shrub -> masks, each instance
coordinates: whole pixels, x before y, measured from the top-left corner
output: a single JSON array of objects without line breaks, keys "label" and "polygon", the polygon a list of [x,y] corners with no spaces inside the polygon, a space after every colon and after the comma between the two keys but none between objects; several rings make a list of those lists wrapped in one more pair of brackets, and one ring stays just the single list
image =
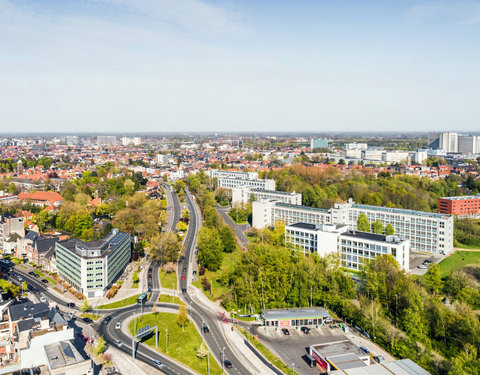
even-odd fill
[{"label": "shrub", "polygon": [[206,276],[205,275],[202,279],[202,282],[204,290],[208,290],[207,291],[211,290],[211,285],[208,280]]},{"label": "shrub", "polygon": [[202,264],[199,269],[199,275],[202,276],[205,274],[205,270],[206,271],[204,266]]}]

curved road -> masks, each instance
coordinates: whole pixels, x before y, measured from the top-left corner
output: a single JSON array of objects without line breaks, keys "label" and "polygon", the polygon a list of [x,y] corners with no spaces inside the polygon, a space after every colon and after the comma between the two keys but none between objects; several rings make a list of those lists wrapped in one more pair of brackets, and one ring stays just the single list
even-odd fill
[{"label": "curved road", "polygon": [[177,193],[175,191],[172,186],[166,183],[161,183],[162,186],[165,192],[167,201],[167,210],[169,214],[173,213],[173,216],[168,214],[166,229],[166,231],[175,231],[176,226],[179,221],[181,213],[181,209],[180,204]]}]

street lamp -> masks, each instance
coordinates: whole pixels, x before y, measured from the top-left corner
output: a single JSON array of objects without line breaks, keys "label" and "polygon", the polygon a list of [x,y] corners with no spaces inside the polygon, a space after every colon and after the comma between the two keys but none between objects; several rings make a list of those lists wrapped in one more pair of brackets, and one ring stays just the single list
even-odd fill
[{"label": "street lamp", "polygon": [[222,375],[224,374],[224,361],[225,363],[224,358],[224,353],[225,347],[222,348],[222,354],[221,352],[222,356]]},{"label": "street lamp", "polygon": [[166,333],[166,353],[168,353],[168,329],[165,329]]},{"label": "street lamp", "polygon": [[295,371],[294,373],[294,363],[292,363],[292,375],[294,375]]}]

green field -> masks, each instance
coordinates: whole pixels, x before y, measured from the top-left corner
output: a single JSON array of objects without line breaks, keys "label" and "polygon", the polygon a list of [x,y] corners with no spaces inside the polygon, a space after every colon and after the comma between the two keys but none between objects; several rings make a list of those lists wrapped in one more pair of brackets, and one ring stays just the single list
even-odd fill
[{"label": "green field", "polygon": [[[219,282],[224,275],[232,270],[236,260],[240,259],[243,252],[237,247],[236,251],[232,253],[224,253],[223,256],[222,266],[219,270],[214,272],[206,270],[205,274],[208,280],[212,286],[213,295],[214,299],[222,298],[223,294],[228,292],[229,288],[223,285]],[[194,286],[198,287],[203,291],[203,285],[202,280],[203,276],[199,276],[199,281],[193,283]],[[205,295],[209,298],[211,298],[210,293],[204,290]]]},{"label": "green field", "polygon": [[171,289],[177,289],[177,276],[176,272],[171,273],[167,273],[161,270],[159,271],[160,283],[162,288]]},{"label": "green field", "polygon": [[161,294],[158,300],[159,303],[167,303],[180,304],[184,304],[180,299],[180,298],[176,296],[172,296],[163,294]]},{"label": "green field", "polygon": [[462,268],[467,265],[474,264],[480,264],[480,251],[456,251],[455,253],[449,256],[443,260],[439,263],[441,270],[442,278]]},{"label": "green field", "polygon": [[139,295],[138,294],[133,296],[132,296],[122,300],[107,304],[94,307],[97,309],[111,309],[123,307],[135,304]]},{"label": "green field", "polygon": [[[177,323],[177,318],[176,314],[164,313],[158,313],[155,318],[155,314],[147,314],[136,320],[136,326],[137,330],[141,327],[148,325],[154,326],[157,325],[159,334],[158,349],[161,353],[166,353],[166,329],[168,329],[168,355],[189,367],[202,375],[207,375],[208,371],[207,366],[207,358],[201,359],[197,357],[197,353],[202,341],[200,334],[197,331],[192,321],[183,329]],[[222,374],[222,370],[214,358],[210,354],[210,375]],[[150,337],[144,342],[155,349],[155,337]],[[129,325],[129,331],[133,334],[135,323],[133,319]]]}]

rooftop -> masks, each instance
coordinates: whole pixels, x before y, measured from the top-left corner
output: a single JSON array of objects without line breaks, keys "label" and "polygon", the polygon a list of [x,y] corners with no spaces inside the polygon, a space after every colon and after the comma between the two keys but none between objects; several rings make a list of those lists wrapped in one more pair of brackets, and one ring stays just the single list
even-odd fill
[{"label": "rooftop", "polygon": [[480,200],[480,192],[479,194],[466,196],[462,196],[448,197],[442,197],[439,199],[448,200],[467,200],[476,199]]},{"label": "rooftop", "polygon": [[282,309],[262,310],[261,314],[265,320],[282,320],[301,319],[316,318],[331,317],[327,310],[321,307],[313,307],[311,308]]},{"label": "rooftop", "polygon": [[288,192],[271,190],[253,189],[251,189],[252,192],[261,193],[273,194],[277,195],[294,196],[300,194],[298,193],[292,192]]},{"label": "rooftop", "polygon": [[352,207],[362,209],[369,210],[382,211],[391,213],[406,214],[410,215],[430,217],[437,218],[447,218],[452,215],[447,215],[443,214],[428,212],[412,210],[396,208],[393,208],[377,206],[357,204],[353,204]]},{"label": "rooftop", "polygon": [[21,319],[25,319],[43,316],[48,316],[49,312],[49,306],[44,303],[34,303],[30,301],[10,306],[9,309],[10,316],[12,321],[17,321]]},{"label": "rooftop", "polygon": [[62,341],[43,346],[51,369],[54,369],[78,363],[88,360],[82,356],[70,341]]},{"label": "rooftop", "polygon": [[[320,354],[325,358],[331,359],[336,362],[335,358],[338,358],[339,361],[352,360],[355,358],[364,358],[369,356],[351,341],[347,339],[344,340],[324,344],[312,345],[313,349]],[[345,355],[355,355],[348,357]]]},{"label": "rooftop", "polygon": [[321,213],[328,213],[329,211],[330,210],[315,207],[311,207],[307,206],[290,204],[289,203],[277,202],[276,205],[277,206],[290,208],[303,210],[307,210],[316,212]]},{"label": "rooftop", "polygon": [[84,257],[92,258],[97,257],[102,257],[108,254],[110,250],[114,249],[128,237],[129,239],[129,234],[121,232],[114,230],[108,235],[104,238],[100,240],[85,242],[78,239],[69,239],[64,241],[60,241],[56,243],[64,248],[69,250],[79,256]]},{"label": "rooftop", "polygon": [[395,235],[385,235],[366,232],[354,231],[355,230],[350,230],[341,234],[344,236],[368,240],[373,241],[389,243],[394,243],[399,244],[403,242],[405,242],[405,240]]}]

